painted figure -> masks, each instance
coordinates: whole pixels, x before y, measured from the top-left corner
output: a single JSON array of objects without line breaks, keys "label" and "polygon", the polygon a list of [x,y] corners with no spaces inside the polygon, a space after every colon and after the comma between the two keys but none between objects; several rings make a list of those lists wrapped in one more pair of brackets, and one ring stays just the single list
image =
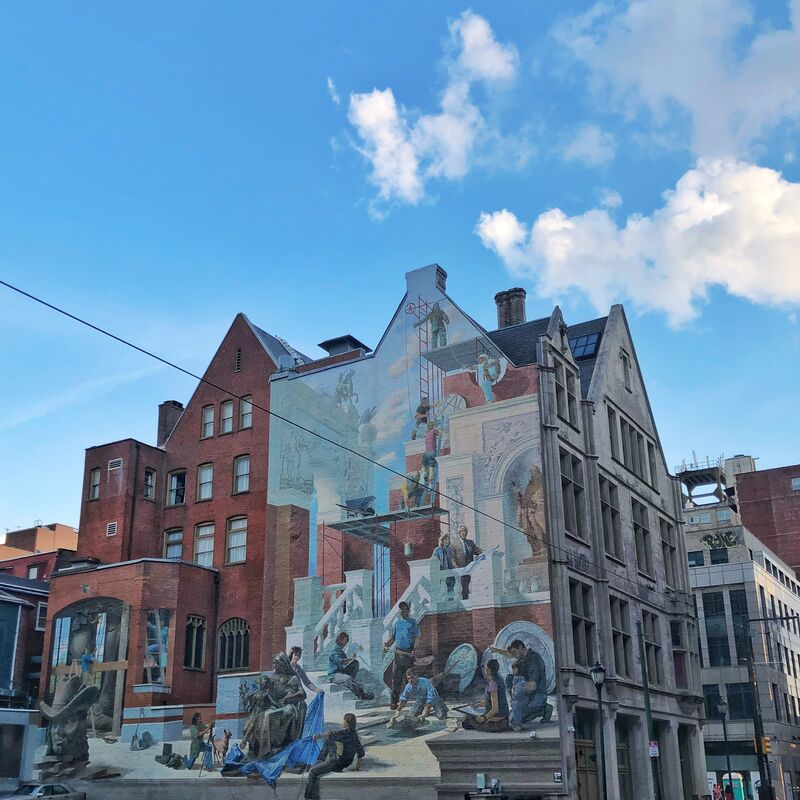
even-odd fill
[{"label": "painted figure", "polygon": [[187,765],[190,770],[199,757],[204,748],[204,736],[210,727],[204,723],[200,712],[196,712],[192,718],[190,728],[190,741],[189,762]]},{"label": "painted figure", "polygon": [[[474,541],[468,538],[468,529],[466,525],[461,525],[458,530],[459,538],[452,547],[454,558],[454,563],[457,568],[462,568],[475,561],[475,556],[481,554],[482,550],[478,548]],[[468,599],[470,591],[471,576],[468,574],[461,576],[462,599]]]},{"label": "painted figure", "polygon": [[484,714],[475,716],[468,714],[461,724],[464,729],[491,733],[506,731],[509,726],[509,710],[505,687],[499,676],[499,662],[495,659],[489,659],[484,668],[484,676],[487,682],[486,691],[484,697]]},{"label": "painted figure", "polygon": [[[532,648],[526,646],[523,641],[518,639],[511,642],[506,650],[492,646],[489,648],[492,652],[500,654],[519,662],[519,675],[524,678],[526,696],[525,703],[521,697],[518,704],[519,712],[519,721],[514,722],[521,728],[522,722],[530,722],[541,716],[543,722],[550,722],[554,707],[547,702],[546,670],[542,657]],[[506,686],[513,695],[515,674],[506,676]]]},{"label": "painted figure", "polygon": [[337,383],[334,394],[334,401],[338,406],[343,407],[346,405],[357,405],[359,396],[355,393],[353,381],[354,372],[351,368],[338,375]]},{"label": "painted figure", "polygon": [[[446,533],[442,533],[439,538],[438,546],[434,549],[433,554],[439,561],[440,570],[450,570],[454,568],[453,550],[450,544],[450,536]],[[447,600],[452,600],[454,596],[455,576],[447,576],[446,581]]]},{"label": "painted figure", "polygon": [[434,421],[428,421],[424,439],[425,443],[425,449],[422,459],[422,465],[425,472],[425,484],[432,489],[434,484],[436,461],[436,457],[438,453],[438,444],[442,433],[436,428]]},{"label": "painted figure", "polygon": [[354,771],[360,770],[362,760],[366,754],[357,733],[357,722],[354,714],[349,713],[344,715],[342,730],[329,732],[325,734],[316,734],[313,738],[317,740],[325,738],[326,742],[321,751],[317,764],[310,769],[304,796],[307,800],[319,800],[320,796],[319,783],[321,777],[332,772],[342,772],[355,761]]},{"label": "painted figure", "polygon": [[401,488],[401,506],[404,510],[418,507],[421,503],[424,487],[422,484],[423,476],[419,471],[409,473]]},{"label": "painted figure", "polygon": [[399,698],[396,713],[398,717],[408,703],[412,703],[411,714],[416,717],[425,718],[433,713],[438,719],[443,720],[447,717],[449,710],[428,678],[416,675],[413,669],[408,668],[405,674],[407,683]]},{"label": "painted figure", "polygon": [[360,666],[356,656],[348,657],[344,649],[350,638],[346,632],[340,632],[336,638],[334,647],[329,656],[328,678],[333,682],[344,686],[360,699],[370,700],[374,699],[374,694],[367,691],[355,680]]},{"label": "painted figure", "polygon": [[258,686],[250,701],[251,712],[243,730],[242,742],[248,744],[250,753],[257,759],[261,759],[279,750],[299,737],[302,731],[306,710],[305,693],[286,653],[279,653],[274,657],[274,675],[261,677],[258,682]]},{"label": "painted figure", "polygon": [[392,690],[390,708],[393,710],[397,709],[406,674],[414,662],[414,648],[420,632],[418,622],[410,615],[410,605],[402,600],[399,605],[399,615],[393,622],[390,639],[385,643],[384,648],[387,652],[394,644],[395,648],[393,663]]},{"label": "painted figure", "polygon": [[544,493],[540,469],[536,466],[531,466],[529,481],[523,490],[518,483],[512,481],[512,487],[517,508],[517,525],[528,537],[534,558],[542,558],[547,556],[547,545],[544,521]]},{"label": "painted figure", "polygon": [[426,397],[422,397],[419,404],[416,409],[414,417],[414,425],[411,436],[412,440],[416,439],[419,427],[427,428],[429,414],[430,412],[430,400]]},{"label": "painted figure", "polygon": [[73,675],[57,680],[52,706],[40,701],[40,710],[48,722],[46,738],[47,748],[47,757],[59,757],[71,767],[79,766],[83,762],[88,761],[89,755],[87,732],[87,717],[90,707],[97,701],[100,691],[97,686],[85,686],[81,675]]},{"label": "painted figure", "polygon": [[495,400],[493,386],[500,376],[500,364],[497,358],[482,354],[478,356],[478,362],[475,368],[476,374],[476,379],[482,390],[487,404]]},{"label": "painted figure", "polygon": [[299,662],[302,655],[302,647],[295,646],[290,649],[289,656],[290,662],[295,673],[300,680],[304,687],[313,692],[318,693],[321,691],[310,679],[304,669]]},{"label": "painted figure", "polygon": [[446,313],[441,309],[439,301],[436,301],[427,315],[414,324],[415,329],[429,322],[431,334],[430,347],[432,349],[447,346],[447,330],[446,326],[449,324],[449,319]]}]

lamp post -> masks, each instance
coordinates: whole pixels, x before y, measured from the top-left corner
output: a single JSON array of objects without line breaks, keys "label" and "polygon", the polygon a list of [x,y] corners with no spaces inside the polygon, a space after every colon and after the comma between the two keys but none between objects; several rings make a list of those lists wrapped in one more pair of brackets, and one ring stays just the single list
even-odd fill
[{"label": "lamp post", "polygon": [[604,737],[604,725],[602,705],[602,692],[606,671],[602,665],[598,660],[592,667],[590,671],[591,677],[597,691],[599,731],[600,769],[601,800],[607,800],[606,771],[606,763]]},{"label": "lamp post", "polygon": [[717,710],[722,721],[726,758],[727,763],[728,783],[731,797],[733,797],[732,775],[730,757],[730,749],[728,740],[726,718],[728,710],[728,703],[723,697],[717,705]]}]

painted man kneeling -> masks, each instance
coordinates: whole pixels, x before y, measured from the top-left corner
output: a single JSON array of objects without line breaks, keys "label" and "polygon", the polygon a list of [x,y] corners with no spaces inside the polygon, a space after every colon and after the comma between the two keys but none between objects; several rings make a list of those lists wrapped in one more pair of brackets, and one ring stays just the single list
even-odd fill
[{"label": "painted man kneeling", "polygon": [[416,675],[413,669],[408,669],[405,674],[407,682],[405,687],[400,696],[398,706],[395,717],[399,717],[406,705],[412,703],[410,713],[414,716],[424,719],[433,713],[439,720],[444,720],[448,714],[448,708],[428,678]]}]

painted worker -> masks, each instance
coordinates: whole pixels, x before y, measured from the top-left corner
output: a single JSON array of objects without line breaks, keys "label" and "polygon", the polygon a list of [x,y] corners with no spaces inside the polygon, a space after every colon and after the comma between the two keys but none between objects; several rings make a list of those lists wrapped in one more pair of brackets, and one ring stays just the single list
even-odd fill
[{"label": "painted worker", "polygon": [[304,796],[307,800],[320,800],[320,790],[319,783],[322,776],[334,772],[342,772],[355,761],[354,771],[359,771],[365,754],[364,748],[358,736],[357,729],[357,720],[353,713],[344,714],[343,728],[337,731],[314,735],[314,740],[325,738],[326,742],[322,749],[317,763],[310,769]]},{"label": "painted worker", "polygon": [[440,720],[444,720],[447,716],[449,710],[428,678],[416,675],[413,669],[407,669],[405,675],[407,683],[400,697],[396,713],[396,717],[400,714],[408,703],[413,703],[411,710],[411,715],[425,719],[432,713]]},{"label": "painted worker", "polygon": [[[468,529],[466,525],[461,525],[458,529],[458,539],[452,546],[455,565],[459,569],[465,567],[474,561],[476,556],[482,553],[482,551],[473,540],[468,538]],[[467,574],[461,576],[461,583],[462,599],[468,599],[470,592],[471,575]]]},{"label": "painted worker", "polygon": [[400,601],[399,606],[399,614],[392,624],[391,634],[384,646],[384,650],[388,651],[394,644],[395,647],[391,691],[391,709],[396,710],[405,682],[405,674],[412,666],[414,662],[414,650],[416,641],[420,634],[418,622],[411,616],[410,605],[405,601]]},{"label": "painted worker", "polygon": [[[519,673],[525,680],[525,688],[528,699],[527,705],[524,709],[520,709],[520,721],[529,722],[541,717],[543,723],[550,721],[554,709],[553,705],[547,703],[547,684],[545,664],[540,654],[521,640],[512,640],[507,649],[490,646],[490,651],[507,657],[520,663]],[[508,691],[512,691],[514,683],[514,674],[509,674],[505,680]]]},{"label": "painted worker", "polygon": [[350,638],[346,632],[341,631],[336,638],[334,647],[329,656],[329,665],[327,674],[332,683],[342,685],[354,694],[358,699],[369,700],[374,699],[374,694],[365,690],[356,680],[360,665],[356,656],[348,657],[345,650]]}]

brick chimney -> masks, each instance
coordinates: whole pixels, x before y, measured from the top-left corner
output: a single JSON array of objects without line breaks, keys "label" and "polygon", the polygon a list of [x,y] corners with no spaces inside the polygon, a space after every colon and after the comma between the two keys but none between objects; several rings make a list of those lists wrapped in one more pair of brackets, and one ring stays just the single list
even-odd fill
[{"label": "brick chimney", "polygon": [[497,293],[495,296],[495,301],[497,309],[498,328],[502,328],[523,323],[526,321],[526,310],[525,306],[526,294],[525,288],[516,287],[511,289]]},{"label": "brick chimney", "polygon": [[184,408],[183,404],[178,401],[170,400],[159,404],[158,416],[157,446],[162,447],[174,429],[183,412]]}]

